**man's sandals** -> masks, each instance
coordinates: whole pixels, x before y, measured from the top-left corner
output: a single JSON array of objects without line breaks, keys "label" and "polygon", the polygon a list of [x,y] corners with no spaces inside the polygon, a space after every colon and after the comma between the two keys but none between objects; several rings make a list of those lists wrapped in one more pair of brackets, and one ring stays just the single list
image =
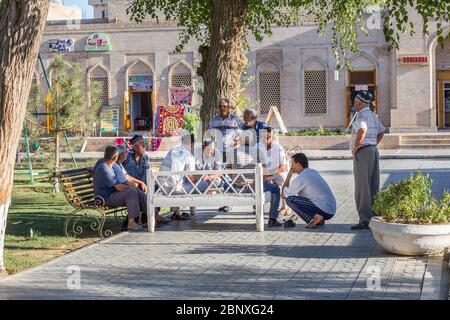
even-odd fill
[{"label": "man's sandals", "polygon": [[309,229],[314,229],[318,227],[323,226],[325,225],[325,221],[323,217],[320,215],[316,214],[311,221],[307,224],[306,228]]},{"label": "man's sandals", "polygon": [[[155,227],[159,227],[165,224],[170,224],[172,222],[171,219],[165,217],[161,217],[159,220],[155,221]],[[147,225],[146,223],[145,225]]]},{"label": "man's sandals", "polygon": [[185,212],[184,212],[177,214],[178,213],[173,213],[171,217],[172,220],[189,220],[190,218],[190,214]]}]

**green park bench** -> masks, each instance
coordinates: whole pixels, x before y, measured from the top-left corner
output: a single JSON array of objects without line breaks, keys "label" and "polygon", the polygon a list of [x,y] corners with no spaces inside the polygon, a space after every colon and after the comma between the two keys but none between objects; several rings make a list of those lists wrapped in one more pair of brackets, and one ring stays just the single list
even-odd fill
[{"label": "green park bench", "polygon": [[[66,217],[64,225],[64,232],[66,236],[77,236],[83,233],[83,225],[79,222],[89,219],[94,219],[90,224],[91,230],[96,231],[100,237],[108,237],[113,235],[112,230],[104,230],[107,215],[114,215],[115,220],[118,222],[126,215],[126,207],[112,208],[105,205],[105,201],[102,197],[95,194],[93,187],[93,171],[91,167],[85,168],[74,169],[56,172],[53,175],[51,183],[54,184],[58,183],[67,200],[75,209]],[[87,213],[96,213],[92,216]]]}]

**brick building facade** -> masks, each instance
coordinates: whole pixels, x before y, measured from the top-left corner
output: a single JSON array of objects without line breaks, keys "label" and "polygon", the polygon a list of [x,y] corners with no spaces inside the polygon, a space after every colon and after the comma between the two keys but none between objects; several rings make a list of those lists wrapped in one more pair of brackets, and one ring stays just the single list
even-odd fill
[{"label": "brick building facade", "polygon": [[[412,16],[418,31],[413,37],[403,35],[399,51],[388,51],[382,29],[370,30],[368,37],[361,36],[358,53],[350,58],[354,70],[335,70],[335,60],[332,53],[330,34],[320,38],[317,33],[317,26],[312,23],[286,28],[274,27],[273,36],[260,43],[250,39],[249,65],[246,74],[250,81],[245,93],[248,100],[258,108],[262,118],[272,104],[279,107],[287,128],[292,129],[325,127],[334,128],[345,128],[351,119],[351,95],[355,90],[367,88],[375,93],[377,111],[383,123],[393,132],[432,132],[440,128],[450,127],[450,39],[442,49],[437,45],[435,23],[431,22],[429,37],[421,35],[421,17]],[[195,74],[195,66],[200,61],[197,51],[198,43],[191,41],[181,53],[172,53],[178,42],[179,28],[172,22],[155,23],[151,21],[139,24],[131,23],[125,12],[128,1],[119,0],[89,0],[95,9],[95,19],[84,21],[80,24],[62,23],[47,23],[40,51],[46,67],[55,53],[49,51],[49,42],[71,40],[72,46],[63,53],[69,69],[73,63],[80,63],[86,71],[86,81],[98,81],[102,83],[104,104],[120,107],[120,130],[124,133],[137,130],[137,117],[148,117],[151,124],[157,106],[169,104],[169,87],[192,85],[194,92],[193,104],[200,104],[200,97],[196,92],[202,79]],[[41,70],[36,66],[36,79],[42,82],[42,90],[46,90]],[[104,37],[104,42],[94,43]]]}]

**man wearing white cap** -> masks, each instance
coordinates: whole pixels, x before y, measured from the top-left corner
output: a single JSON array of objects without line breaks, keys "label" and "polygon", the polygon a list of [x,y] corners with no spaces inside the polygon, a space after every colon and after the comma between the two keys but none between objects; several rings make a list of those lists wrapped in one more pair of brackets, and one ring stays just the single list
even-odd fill
[{"label": "man wearing white cap", "polygon": [[370,220],[374,214],[372,210],[372,205],[375,194],[379,191],[380,178],[378,144],[383,137],[385,128],[376,115],[370,108],[373,98],[370,92],[364,90],[358,92],[355,98],[354,104],[357,114],[352,128],[351,145],[353,160],[353,165],[355,188],[355,198],[356,206],[359,216],[359,223],[351,228],[353,230],[360,230],[369,229],[369,224]]}]

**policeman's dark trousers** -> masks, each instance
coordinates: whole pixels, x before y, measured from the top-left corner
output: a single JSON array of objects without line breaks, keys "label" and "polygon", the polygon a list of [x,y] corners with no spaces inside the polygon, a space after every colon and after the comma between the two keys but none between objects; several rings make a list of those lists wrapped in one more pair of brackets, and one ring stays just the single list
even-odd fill
[{"label": "policeman's dark trousers", "polygon": [[117,207],[126,206],[129,219],[135,218],[139,218],[141,211],[145,217],[147,210],[147,205],[146,196],[144,192],[140,190],[133,188],[129,188],[123,191],[112,193],[106,202],[106,205],[113,208]]},{"label": "policeman's dark trousers", "polygon": [[355,184],[355,199],[357,211],[359,215],[359,223],[368,223],[374,214],[372,207],[374,197],[379,190],[380,180],[379,158],[379,154],[376,146],[369,146],[359,150],[353,158],[354,186]]}]

